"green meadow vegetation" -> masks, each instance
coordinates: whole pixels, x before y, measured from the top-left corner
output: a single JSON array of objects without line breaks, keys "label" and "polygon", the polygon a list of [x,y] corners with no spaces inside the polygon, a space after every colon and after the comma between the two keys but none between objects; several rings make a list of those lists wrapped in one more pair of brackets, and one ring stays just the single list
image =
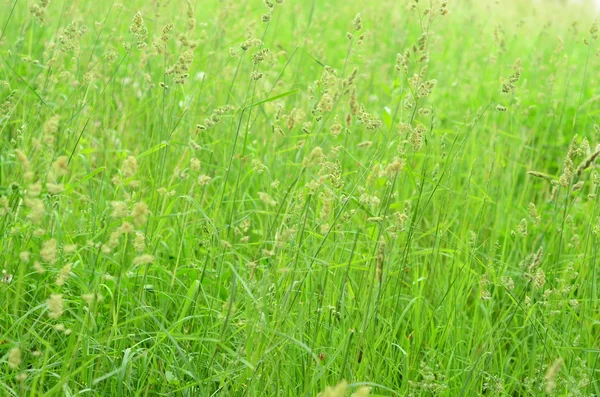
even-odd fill
[{"label": "green meadow vegetation", "polygon": [[0,0],[0,396],[599,396],[600,275],[597,270],[600,250],[600,112],[598,28],[592,6],[518,0],[328,0],[164,0],[115,2],[111,0]]}]

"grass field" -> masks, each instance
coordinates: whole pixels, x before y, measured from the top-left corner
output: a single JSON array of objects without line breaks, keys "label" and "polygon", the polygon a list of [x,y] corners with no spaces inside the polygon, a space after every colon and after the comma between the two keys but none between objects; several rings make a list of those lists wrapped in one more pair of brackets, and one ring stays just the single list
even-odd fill
[{"label": "grass field", "polygon": [[466,0],[366,0],[133,1],[0,0],[0,396],[351,396],[600,396],[600,275],[597,271],[600,247],[600,148],[599,33],[590,4],[566,7],[553,2]]}]

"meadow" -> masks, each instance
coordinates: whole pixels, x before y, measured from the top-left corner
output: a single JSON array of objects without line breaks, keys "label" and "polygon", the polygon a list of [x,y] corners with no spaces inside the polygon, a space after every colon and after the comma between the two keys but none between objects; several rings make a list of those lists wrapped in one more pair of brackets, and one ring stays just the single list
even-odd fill
[{"label": "meadow", "polygon": [[600,111],[598,26],[591,3],[567,7],[557,2],[466,0],[263,0],[131,0],[121,4],[111,0],[0,0],[0,396],[600,396],[600,276],[597,271],[600,244]]}]

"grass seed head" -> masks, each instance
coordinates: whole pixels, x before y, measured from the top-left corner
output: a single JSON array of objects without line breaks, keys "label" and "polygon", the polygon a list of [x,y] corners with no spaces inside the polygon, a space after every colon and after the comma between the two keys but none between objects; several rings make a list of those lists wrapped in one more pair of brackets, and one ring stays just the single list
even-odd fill
[{"label": "grass seed head", "polygon": [[55,263],[57,259],[57,243],[56,239],[52,238],[51,239],[43,243],[42,248],[40,251],[40,254],[43,260],[48,263],[51,264]]},{"label": "grass seed head", "polygon": [[9,368],[14,369],[18,369],[21,365],[23,361],[22,354],[22,353],[19,347],[14,347],[9,351],[8,356],[8,364]]},{"label": "grass seed head", "polygon": [[73,264],[71,263],[67,263],[62,267],[58,276],[55,282],[57,286],[63,286],[68,278]]},{"label": "grass seed head", "polygon": [[63,294],[51,294],[49,299],[47,301],[48,313],[49,317],[53,319],[57,319],[62,316],[64,312],[63,299]]},{"label": "grass seed head", "polygon": [[136,41],[136,45],[139,50],[144,49],[147,45],[146,41],[148,36],[148,31],[145,25],[144,26],[144,21],[141,13],[138,11],[134,16],[131,24],[129,30],[134,36]]},{"label": "grass seed head", "polygon": [[355,31],[360,31],[362,28],[362,17],[360,13],[358,13],[353,20],[353,26]]},{"label": "grass seed head", "polygon": [[123,177],[127,178],[132,177],[136,173],[138,168],[138,164],[136,158],[132,156],[128,156],[123,162],[121,169],[121,174],[122,172]]},{"label": "grass seed head", "polygon": [[133,219],[134,224],[138,227],[140,227],[146,224],[148,216],[148,206],[143,202],[137,202],[132,208],[131,215]]},{"label": "grass seed head", "polygon": [[133,259],[133,264],[136,265],[143,265],[150,264],[154,262],[155,258],[153,255],[147,254],[143,254],[139,256],[138,256]]},{"label": "grass seed head", "polygon": [[562,366],[563,362],[563,358],[557,358],[548,368],[544,377],[545,383],[545,389],[546,393],[551,394],[553,393],[556,386],[556,378]]}]

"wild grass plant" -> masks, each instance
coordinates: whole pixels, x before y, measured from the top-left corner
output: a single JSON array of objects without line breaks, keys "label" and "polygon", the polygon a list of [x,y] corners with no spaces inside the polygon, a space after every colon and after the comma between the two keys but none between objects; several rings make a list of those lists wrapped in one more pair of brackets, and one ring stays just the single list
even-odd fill
[{"label": "wild grass plant", "polygon": [[600,225],[598,156],[600,152],[598,29],[590,6],[520,0],[284,1],[133,1],[0,0],[0,396],[217,396],[587,396],[600,395],[598,262]]}]

